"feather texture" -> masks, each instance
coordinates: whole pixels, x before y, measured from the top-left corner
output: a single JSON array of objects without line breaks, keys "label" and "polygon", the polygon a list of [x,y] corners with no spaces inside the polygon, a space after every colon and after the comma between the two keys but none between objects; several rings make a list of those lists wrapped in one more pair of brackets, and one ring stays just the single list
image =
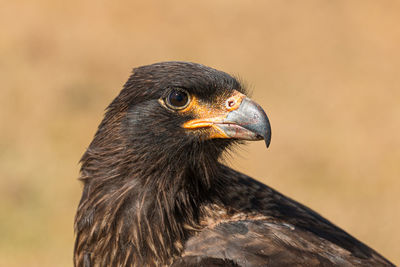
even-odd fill
[{"label": "feather texture", "polygon": [[180,126],[185,122],[193,118],[193,114],[179,113],[160,105],[160,99],[165,98],[171,88],[182,88],[210,106],[215,106],[223,99],[231,95],[234,90],[245,93],[244,89],[237,80],[225,73],[195,63],[167,62],[136,68],[122,90],[109,106],[94,138],[81,160],[82,165],[80,180],[85,184],[75,220],[76,237],[74,255],[74,266],[290,266],[393,266],[390,262],[371,249],[308,208],[286,197],[269,187],[231,169],[219,162],[222,154],[239,141],[232,139],[208,139],[204,137],[205,130],[189,132]]}]

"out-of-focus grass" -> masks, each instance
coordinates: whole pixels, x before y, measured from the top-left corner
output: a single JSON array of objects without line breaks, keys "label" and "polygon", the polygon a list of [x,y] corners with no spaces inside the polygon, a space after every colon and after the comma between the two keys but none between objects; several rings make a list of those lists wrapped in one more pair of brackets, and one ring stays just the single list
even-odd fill
[{"label": "out-of-focus grass", "polygon": [[78,180],[78,161],[91,139],[107,105],[118,92],[128,76],[132,67],[164,60],[178,60],[195,61],[239,75],[251,85],[253,96],[268,112],[273,127],[272,147],[267,151],[260,142],[240,149],[229,163],[236,168],[255,177],[313,208],[400,265],[400,206],[399,202],[400,188],[400,51],[400,4],[396,1],[300,1],[124,1],[119,2],[77,1],[3,1],[0,5],[0,75],[1,79],[0,100],[0,266],[71,266],[73,244],[73,219],[81,189]]}]

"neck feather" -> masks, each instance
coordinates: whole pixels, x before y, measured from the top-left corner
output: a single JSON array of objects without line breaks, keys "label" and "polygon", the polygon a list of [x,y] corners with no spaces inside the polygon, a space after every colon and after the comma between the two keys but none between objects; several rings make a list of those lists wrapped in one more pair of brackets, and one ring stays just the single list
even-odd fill
[{"label": "neck feather", "polygon": [[[84,190],[75,221],[76,240],[74,260],[76,266],[83,266],[88,260],[93,266],[128,265],[165,264],[175,256],[179,255],[183,248],[183,243],[199,226],[200,208],[202,204],[213,201],[209,198],[216,194],[212,191],[217,188],[219,167],[218,159],[219,153],[208,154],[202,153],[203,149],[187,147],[184,151],[200,151],[195,155],[183,155],[175,152],[170,154],[156,153],[138,154],[135,146],[130,146],[121,138],[101,138],[98,134],[85,154],[82,159],[81,179],[84,183]],[[115,140],[106,144],[101,140]]]}]

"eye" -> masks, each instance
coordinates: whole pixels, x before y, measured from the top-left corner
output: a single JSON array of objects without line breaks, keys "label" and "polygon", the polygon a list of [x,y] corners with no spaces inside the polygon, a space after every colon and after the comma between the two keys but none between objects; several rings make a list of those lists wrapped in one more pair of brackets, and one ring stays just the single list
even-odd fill
[{"label": "eye", "polygon": [[185,90],[179,89],[174,89],[167,95],[165,103],[166,101],[167,106],[173,109],[181,109],[186,108],[190,101],[190,97],[189,95]]}]

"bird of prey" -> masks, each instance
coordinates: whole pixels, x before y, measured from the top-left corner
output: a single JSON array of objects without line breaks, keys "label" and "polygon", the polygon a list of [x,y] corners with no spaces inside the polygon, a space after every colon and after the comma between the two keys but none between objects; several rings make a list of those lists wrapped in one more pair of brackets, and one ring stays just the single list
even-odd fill
[{"label": "bird of prey", "polygon": [[196,63],[178,62],[164,62],[136,68],[119,94],[108,107],[94,138],[81,160],[81,180],[84,186],[75,221],[76,238],[74,252],[74,265],[87,267],[100,266],[232,266],[394,266],[389,261],[373,250],[310,209],[255,180],[226,166],[221,161],[221,155],[235,144],[248,140],[264,140],[268,147],[271,139],[270,123],[263,109],[255,102],[246,96],[245,88],[233,77],[223,72]]}]

